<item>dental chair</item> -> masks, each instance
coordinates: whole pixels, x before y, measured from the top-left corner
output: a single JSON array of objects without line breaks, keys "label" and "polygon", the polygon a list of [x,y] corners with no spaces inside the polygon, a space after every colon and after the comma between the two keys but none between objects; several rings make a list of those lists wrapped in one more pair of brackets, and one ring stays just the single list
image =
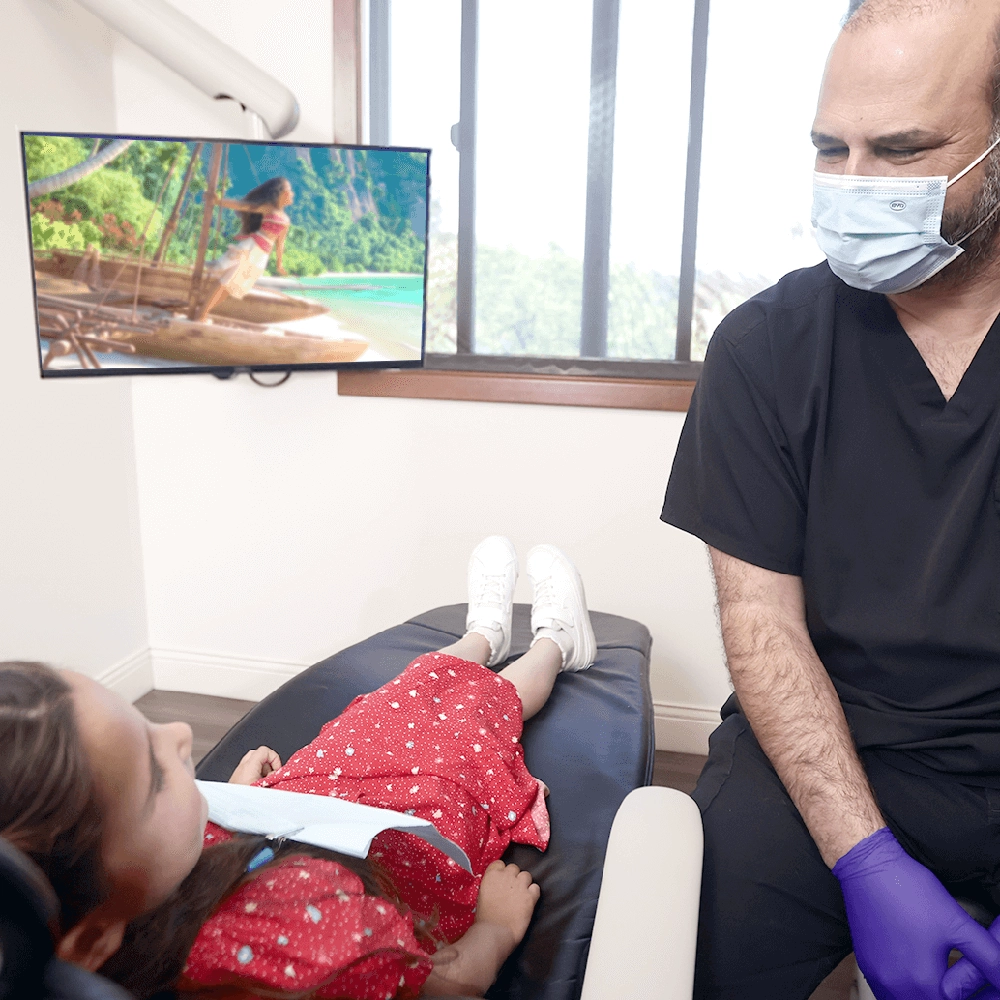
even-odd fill
[{"label": "dental chair", "polygon": [[[562,676],[544,709],[526,724],[522,740],[529,769],[548,785],[552,841],[544,854],[524,845],[512,845],[504,858],[532,872],[543,892],[525,939],[505,965],[487,997],[502,1000],[691,1000],[702,859],[702,829],[699,811],[689,796],[673,789],[650,787],[654,754],[652,698],[649,687],[650,635],[643,625],[622,617],[592,612],[599,653],[591,669]],[[385,684],[415,657],[450,644],[463,634],[467,606],[455,605],[427,613],[363,641],[302,672],[251,709],[198,764],[198,778],[226,781],[247,749],[267,743],[284,759],[315,737],[323,724],[340,713],[356,696]],[[12,959],[0,968],[0,1000],[125,1000],[119,987],[52,960],[52,943],[47,924],[55,910],[51,890],[36,868],[10,849],[0,856],[0,949]],[[525,653],[530,642],[530,606],[516,605],[511,658]]]},{"label": "dental chair", "polygon": [[[603,879],[582,987],[582,1000],[690,1000],[692,994],[702,854],[702,829],[698,809],[687,795],[673,789],[649,786],[631,792],[619,808],[612,827],[603,868]],[[57,911],[56,898],[47,880],[29,858],[0,838],[0,1000],[131,1000],[130,995],[115,984],[55,959],[50,924]]]},{"label": "dental chair", "polygon": [[[649,684],[650,633],[642,624],[619,616],[591,612],[598,648],[596,662],[587,670],[561,675],[545,707],[525,725],[522,741],[529,770],[550,788],[551,843],[544,853],[524,845],[512,845],[503,858],[531,872],[543,890],[526,937],[503,968],[487,995],[492,1000],[577,1000],[586,997],[690,999],[701,858],[701,818],[691,798],[667,789],[650,789],[654,756],[653,707]],[[246,750],[266,743],[284,759],[310,741],[357,696],[390,681],[416,656],[450,645],[465,632],[466,604],[435,609],[354,645],[300,673],[251,709],[198,764],[197,778],[226,782]],[[531,640],[529,605],[514,606],[512,659],[526,652]],[[640,989],[635,985],[652,968],[662,970]]]}]

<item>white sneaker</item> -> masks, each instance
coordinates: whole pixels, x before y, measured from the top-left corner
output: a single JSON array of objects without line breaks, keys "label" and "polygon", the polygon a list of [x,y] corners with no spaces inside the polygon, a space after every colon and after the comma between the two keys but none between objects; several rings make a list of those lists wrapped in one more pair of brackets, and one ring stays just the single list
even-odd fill
[{"label": "white sneaker", "polygon": [[526,561],[526,570],[533,586],[531,626],[536,641],[544,636],[553,639],[563,652],[563,671],[578,671],[591,666],[596,658],[596,641],[587,607],[582,579],[569,558],[553,545],[538,545],[529,552]]},{"label": "white sneaker", "polygon": [[487,667],[507,660],[511,644],[513,597],[517,574],[517,556],[512,542],[504,536],[490,536],[478,544],[470,558],[468,573],[468,610],[466,629],[483,635],[490,642],[491,654]]}]

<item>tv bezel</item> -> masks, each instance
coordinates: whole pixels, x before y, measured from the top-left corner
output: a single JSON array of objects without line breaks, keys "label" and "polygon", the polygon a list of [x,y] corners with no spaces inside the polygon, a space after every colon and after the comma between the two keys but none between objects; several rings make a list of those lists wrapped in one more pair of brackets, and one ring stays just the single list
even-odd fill
[{"label": "tv bezel", "polygon": [[[225,379],[237,374],[256,372],[278,372],[344,370],[410,369],[424,367],[426,354],[427,322],[427,292],[429,268],[429,250],[431,167],[431,148],[421,147],[378,145],[355,143],[337,143],[229,138],[214,138],[89,132],[20,130],[19,142],[25,200],[28,248],[31,260],[31,277],[39,371],[42,378],[111,377],[115,376],[209,374]],[[41,337],[31,229],[31,200],[28,194],[27,167],[24,142],[25,136],[42,136],[98,139],[125,139],[192,143],[196,142],[247,145],[281,146],[294,148],[341,149],[426,153],[427,169],[425,196],[425,258],[423,276],[422,324],[420,359],[407,360],[338,362],[266,365],[188,365],[173,367],[84,368],[44,369],[41,349]]]}]

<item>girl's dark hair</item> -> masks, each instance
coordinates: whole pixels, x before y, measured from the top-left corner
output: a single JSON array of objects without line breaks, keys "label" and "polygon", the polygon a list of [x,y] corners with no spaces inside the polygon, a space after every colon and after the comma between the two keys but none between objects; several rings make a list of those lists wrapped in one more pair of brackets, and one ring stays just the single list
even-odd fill
[{"label": "girl's dark hair", "polygon": [[101,862],[102,818],[96,803],[93,776],[78,733],[71,687],[51,666],[31,662],[0,662],[0,742],[5,757],[0,772],[0,836],[28,855],[48,878],[60,901],[60,928],[64,933],[106,898],[108,890]]},{"label": "girl's dark hair", "polygon": [[[262,836],[239,835],[204,850],[198,862],[181,885],[157,908],[133,920],[127,927],[122,946],[99,970],[102,975],[120,984],[138,1000],[145,1000],[176,985],[199,930],[223,900],[249,879],[260,875],[275,864],[296,856],[309,856],[333,861],[357,875],[361,879],[366,894],[384,898],[405,913],[408,909],[400,901],[388,875],[375,861],[356,858],[290,841],[280,844],[272,861],[247,876],[246,865],[269,842]],[[439,948],[441,942],[432,934],[437,915],[422,920],[414,915],[414,927],[418,939]]]},{"label": "girl's dark hair", "polygon": [[[280,176],[269,179],[246,194],[241,200],[245,203],[253,206],[275,204],[283,187],[291,185],[287,178]],[[263,220],[263,213],[253,212],[240,212],[242,226],[239,236],[247,236],[258,231],[261,227]]]}]

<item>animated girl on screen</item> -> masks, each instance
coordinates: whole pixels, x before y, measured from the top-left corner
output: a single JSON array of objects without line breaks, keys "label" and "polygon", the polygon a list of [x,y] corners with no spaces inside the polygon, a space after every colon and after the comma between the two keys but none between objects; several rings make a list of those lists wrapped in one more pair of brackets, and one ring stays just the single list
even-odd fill
[{"label": "animated girl on screen", "polygon": [[291,222],[284,209],[294,201],[294,192],[288,179],[279,175],[266,181],[246,194],[242,200],[218,199],[218,205],[238,212],[242,219],[242,226],[236,242],[232,243],[221,257],[207,267],[208,276],[220,283],[199,311],[197,319],[203,322],[212,310],[229,296],[241,299],[249,292],[266,269],[273,248],[278,274],[285,275],[282,258],[285,239]]}]

